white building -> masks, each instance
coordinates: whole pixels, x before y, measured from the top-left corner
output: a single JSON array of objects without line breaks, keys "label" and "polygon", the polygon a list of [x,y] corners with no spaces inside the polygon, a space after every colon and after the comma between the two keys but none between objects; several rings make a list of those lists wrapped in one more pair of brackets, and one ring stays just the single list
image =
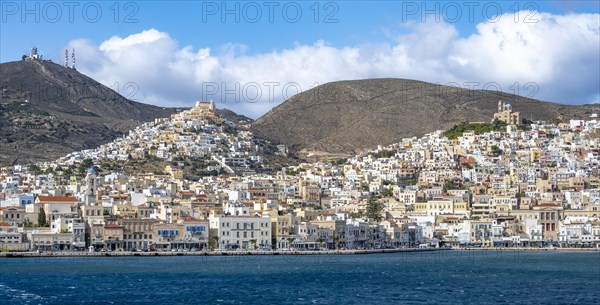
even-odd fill
[{"label": "white building", "polygon": [[258,247],[271,249],[271,219],[267,217],[243,216],[234,216],[230,215],[224,216],[219,216],[211,215],[209,219],[210,222],[211,236],[218,236],[219,249],[252,249]]}]

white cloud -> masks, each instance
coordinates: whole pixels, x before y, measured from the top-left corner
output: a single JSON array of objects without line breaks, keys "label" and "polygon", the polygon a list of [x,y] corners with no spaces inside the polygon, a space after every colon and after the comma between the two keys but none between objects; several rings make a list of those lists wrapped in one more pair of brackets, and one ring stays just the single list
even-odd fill
[{"label": "white cloud", "polygon": [[[496,23],[482,23],[477,25],[477,32],[467,37],[460,37],[455,27],[449,24],[430,22],[407,25],[411,33],[397,36],[394,41],[346,47],[334,47],[323,41],[318,41],[311,45],[297,45],[293,48],[259,54],[247,54],[247,46],[230,44],[215,50],[179,45],[169,34],[152,29],[124,37],[112,37],[97,46],[86,40],[72,40],[68,47],[75,47],[78,55],[78,69],[103,83],[124,85],[129,82],[136,83],[140,90],[133,97],[142,102],[166,106],[191,106],[195,100],[214,99],[221,106],[252,117],[259,116],[298,91],[298,85],[303,91],[315,85],[338,80],[383,77],[396,77],[443,83],[481,82],[480,87],[489,82],[498,83],[504,91],[511,92],[513,83],[518,82],[521,86],[520,94],[527,95],[524,84],[534,82],[539,88],[535,98],[568,103],[585,103],[598,102],[600,77],[600,27],[598,14],[576,14],[558,15],[536,13],[537,23],[516,22],[513,15],[505,14]],[[257,97],[257,90],[262,93]]]}]

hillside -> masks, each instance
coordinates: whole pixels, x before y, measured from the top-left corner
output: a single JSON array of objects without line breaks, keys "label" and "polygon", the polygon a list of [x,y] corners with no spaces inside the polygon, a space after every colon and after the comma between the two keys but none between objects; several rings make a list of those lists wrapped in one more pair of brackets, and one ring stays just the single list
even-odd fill
[{"label": "hillside", "polygon": [[202,176],[233,174],[247,174],[276,171],[282,167],[296,162],[293,158],[279,152],[278,148],[267,141],[256,138],[247,129],[248,119],[227,110],[217,110],[213,102],[199,102],[193,107],[173,115],[170,118],[142,124],[123,136],[99,147],[70,153],[57,161],[60,174],[68,176],[73,173],[83,175],[92,162],[99,172],[121,171],[130,174],[140,174],[145,173],[168,174],[172,168],[178,170],[186,179],[197,180]]},{"label": "hillside", "polygon": [[298,152],[343,156],[351,154],[359,150],[397,142],[404,137],[420,136],[431,131],[450,128],[456,124],[467,121],[476,122],[490,122],[499,100],[513,104],[514,111],[520,111],[523,118],[537,120],[549,120],[587,117],[594,112],[599,112],[599,105],[571,106],[525,98],[501,92],[463,89],[404,79],[369,79],[365,80],[343,81],[324,84],[294,96],[255,121],[252,127],[256,134],[278,143],[284,144]]},{"label": "hillside", "polygon": [[76,71],[51,62],[43,61],[26,60],[0,64],[0,166],[33,161],[51,160],[70,152],[94,147],[112,140],[117,136],[144,122],[163,117],[167,117],[177,110],[153,106],[131,101],[120,95],[111,89]]},{"label": "hillside", "polygon": [[238,114],[230,110],[226,109],[216,109],[215,111],[216,115],[220,116],[222,118],[232,122],[236,124],[247,124],[253,122],[253,120],[243,115]]}]

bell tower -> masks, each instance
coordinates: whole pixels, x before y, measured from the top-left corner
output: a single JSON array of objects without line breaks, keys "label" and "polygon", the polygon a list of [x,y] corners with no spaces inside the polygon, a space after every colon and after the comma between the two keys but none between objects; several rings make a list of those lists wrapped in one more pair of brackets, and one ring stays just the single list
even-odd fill
[{"label": "bell tower", "polygon": [[86,189],[85,193],[86,197],[86,205],[91,205],[96,203],[96,198],[97,186],[96,182],[97,178],[94,168],[90,168],[89,170],[88,168],[87,174],[85,178],[86,185]]}]

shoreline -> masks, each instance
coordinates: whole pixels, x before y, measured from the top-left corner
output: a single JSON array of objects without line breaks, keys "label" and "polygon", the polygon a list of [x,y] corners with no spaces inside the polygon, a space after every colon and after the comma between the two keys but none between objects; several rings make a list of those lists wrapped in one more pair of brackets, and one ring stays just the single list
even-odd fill
[{"label": "shoreline", "polygon": [[450,249],[457,251],[524,251],[543,252],[541,251],[548,252],[558,251],[561,252],[600,252],[600,248],[546,248],[524,247],[519,247],[515,248],[466,248]]},{"label": "shoreline", "polygon": [[41,253],[35,252],[0,252],[0,258],[33,258],[56,257],[156,257],[165,256],[169,257],[176,256],[268,256],[280,255],[284,256],[307,255],[358,255],[388,253],[415,253],[445,251],[491,251],[504,252],[517,251],[540,252],[600,252],[600,248],[460,248],[456,249],[450,248],[427,248],[423,249],[412,248],[408,249],[377,249],[355,250],[337,250],[315,251],[260,251],[256,250],[250,251],[238,251],[178,252],[164,251],[142,252],[123,251],[107,252],[45,252]]},{"label": "shoreline", "polygon": [[182,252],[163,251],[141,252],[124,251],[104,252],[45,252],[41,253],[33,252],[4,252],[0,253],[0,258],[18,258],[41,257],[119,257],[142,256],[223,256],[259,256],[280,255],[284,256],[295,255],[349,255],[366,254],[387,253],[410,252],[426,252],[452,250],[447,248],[441,249],[432,248],[424,249],[411,249],[376,249],[354,250],[338,250],[316,251],[264,251],[256,250],[214,251]]}]

